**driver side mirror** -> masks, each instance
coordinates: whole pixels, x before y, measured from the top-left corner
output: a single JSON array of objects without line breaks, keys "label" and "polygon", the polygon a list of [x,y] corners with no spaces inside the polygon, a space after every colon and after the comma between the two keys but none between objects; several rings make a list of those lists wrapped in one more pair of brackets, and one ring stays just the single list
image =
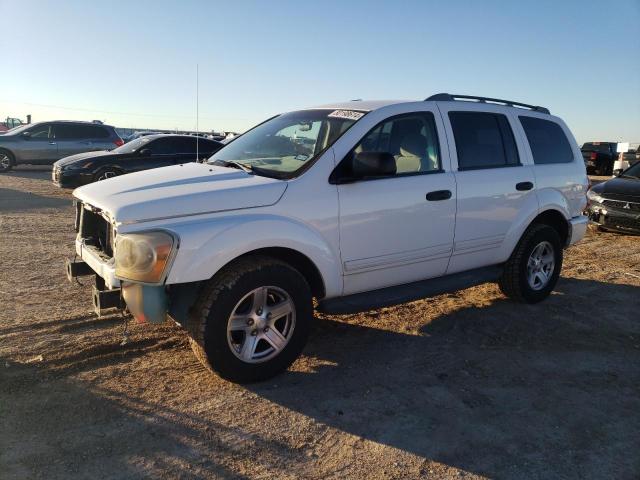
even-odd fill
[{"label": "driver side mirror", "polygon": [[351,152],[333,172],[329,179],[329,183],[334,184],[341,184],[352,183],[359,180],[382,178],[392,176],[396,174],[396,163],[395,158],[390,152],[377,152],[366,151],[355,154]]},{"label": "driver side mirror", "polygon": [[151,149],[147,148],[144,148],[139,151],[139,155],[144,156],[152,155],[151,154]]},{"label": "driver side mirror", "polygon": [[22,137],[25,139],[30,139],[31,137],[31,133],[30,131],[26,131],[22,133]]}]

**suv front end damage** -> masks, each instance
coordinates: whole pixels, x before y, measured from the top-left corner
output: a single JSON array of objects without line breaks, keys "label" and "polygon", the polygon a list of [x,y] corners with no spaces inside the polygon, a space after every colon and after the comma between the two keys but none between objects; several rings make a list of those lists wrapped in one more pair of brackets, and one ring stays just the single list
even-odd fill
[{"label": "suv front end damage", "polygon": [[76,256],[72,259],[67,259],[65,266],[67,277],[72,282],[78,277],[95,275],[95,283],[93,287],[92,296],[95,313],[100,317],[114,309],[122,309],[127,308],[138,322],[162,323],[166,318],[168,299],[164,283],[168,269],[178,247],[177,237],[170,232],[157,230],[138,233],[118,235],[115,227],[116,223],[107,213],[86,203],[77,202],[75,228],[77,235],[75,243]]}]

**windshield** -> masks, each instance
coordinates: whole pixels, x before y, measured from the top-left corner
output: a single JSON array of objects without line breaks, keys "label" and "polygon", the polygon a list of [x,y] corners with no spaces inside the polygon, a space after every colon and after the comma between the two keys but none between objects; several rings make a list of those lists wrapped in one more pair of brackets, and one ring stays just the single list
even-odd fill
[{"label": "windshield", "polygon": [[339,109],[337,110],[309,110],[286,113],[271,119],[256,127],[235,139],[212,156],[207,162],[222,164],[229,162],[236,162],[253,169],[255,173],[282,178],[290,177],[315,159],[321,153],[330,146],[359,119],[364,116],[365,112]]},{"label": "windshield", "polygon": [[18,134],[23,132],[27,130],[32,127],[39,125],[40,124],[37,123],[33,124],[27,124],[15,127],[11,129],[4,133]]},{"label": "windshield", "polygon": [[138,150],[151,141],[151,139],[147,137],[141,137],[131,141],[111,151],[117,153],[132,153]]},{"label": "windshield", "polygon": [[640,162],[636,162],[635,164],[630,167],[626,170],[622,172],[621,176],[625,176],[632,177],[640,178]]}]

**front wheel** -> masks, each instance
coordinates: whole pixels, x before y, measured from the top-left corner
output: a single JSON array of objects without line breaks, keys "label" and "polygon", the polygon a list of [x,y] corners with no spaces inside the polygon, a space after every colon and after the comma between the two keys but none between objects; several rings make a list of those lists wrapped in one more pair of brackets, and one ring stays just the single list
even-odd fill
[{"label": "front wheel", "polygon": [[11,153],[5,150],[0,150],[0,173],[7,172],[11,170],[14,164],[14,159]]},{"label": "front wheel", "polygon": [[558,232],[552,227],[542,224],[534,224],[526,230],[511,256],[505,265],[503,274],[498,283],[500,288],[505,295],[515,300],[526,303],[536,303],[546,298],[555,287],[561,270],[563,259],[563,250]]},{"label": "front wheel", "polygon": [[119,171],[111,168],[107,168],[101,170],[94,175],[94,181],[100,181],[105,180],[109,178],[112,178],[119,175],[120,173]]},{"label": "front wheel", "polygon": [[268,379],[289,367],[300,354],[306,342],[310,323],[313,316],[312,297],[308,283],[298,271],[281,261],[265,257],[250,257],[231,264],[203,286],[187,325],[194,353],[204,365],[224,378],[239,383],[244,383]]}]

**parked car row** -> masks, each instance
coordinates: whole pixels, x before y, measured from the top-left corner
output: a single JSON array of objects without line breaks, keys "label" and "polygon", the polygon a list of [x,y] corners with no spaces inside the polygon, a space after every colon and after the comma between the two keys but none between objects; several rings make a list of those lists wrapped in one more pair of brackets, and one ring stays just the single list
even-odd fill
[{"label": "parked car row", "polygon": [[[620,154],[617,152],[618,142],[588,142],[583,144],[581,150],[588,173],[603,176],[609,176],[623,169],[619,167],[616,167],[616,163],[619,159]],[[626,162],[626,166],[631,166],[640,160],[640,150],[637,144],[633,144],[631,148],[627,152],[623,153],[623,161]]]},{"label": "parked car row", "polygon": [[156,134],[141,137],[110,151],[88,152],[70,156],[55,162],[52,171],[52,178],[54,183],[63,188],[72,188],[124,174],[161,167],[197,161],[203,161],[222,148],[223,144],[217,141],[184,135]]},{"label": "parked car row", "polygon": [[0,136],[0,172],[5,172],[17,165],[25,164],[42,165],[49,165],[62,158],[84,152],[107,150],[124,145],[123,141],[112,126],[90,122],[64,121],[51,121],[30,124],[15,128]]}]

